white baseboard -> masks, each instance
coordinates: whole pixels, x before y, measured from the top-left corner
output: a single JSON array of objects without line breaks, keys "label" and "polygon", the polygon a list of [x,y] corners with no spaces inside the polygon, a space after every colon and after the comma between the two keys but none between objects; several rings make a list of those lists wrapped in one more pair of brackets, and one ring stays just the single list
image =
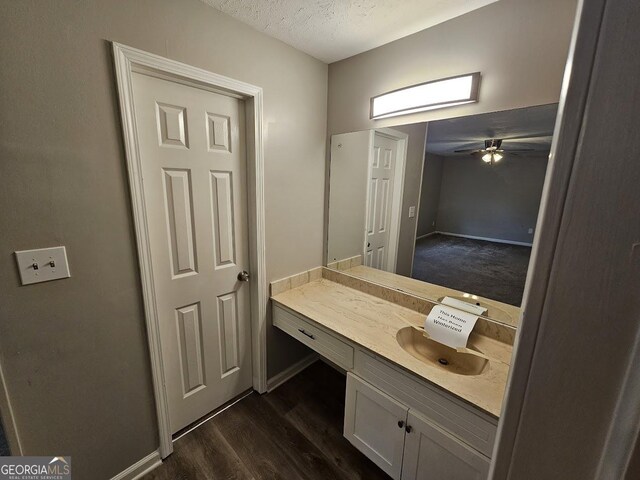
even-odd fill
[{"label": "white baseboard", "polygon": [[434,231],[429,233],[416,237],[416,241],[417,240],[431,236],[440,232]]},{"label": "white baseboard", "polygon": [[464,238],[480,240],[488,241],[498,243],[510,244],[522,246],[526,246],[531,247],[532,243],[521,242],[501,239],[485,237],[476,236],[446,232],[438,231],[432,233],[438,233],[438,234]]},{"label": "white baseboard", "polygon": [[284,383],[318,360],[319,358],[315,352],[306,357],[274,376],[267,381],[267,392],[271,392]]},{"label": "white baseboard", "polygon": [[162,460],[159,451],[156,450],[129,467],[112,478],[111,480],[137,480],[162,464]]}]

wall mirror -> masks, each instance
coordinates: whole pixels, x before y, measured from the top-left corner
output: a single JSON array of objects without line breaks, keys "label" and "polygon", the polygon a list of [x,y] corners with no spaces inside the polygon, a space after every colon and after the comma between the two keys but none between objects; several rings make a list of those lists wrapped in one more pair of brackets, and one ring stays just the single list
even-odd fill
[{"label": "wall mirror", "polygon": [[409,125],[332,135],[326,255],[328,267],[437,302],[446,296],[485,308],[484,317],[517,326],[557,112],[557,104],[552,104]]}]

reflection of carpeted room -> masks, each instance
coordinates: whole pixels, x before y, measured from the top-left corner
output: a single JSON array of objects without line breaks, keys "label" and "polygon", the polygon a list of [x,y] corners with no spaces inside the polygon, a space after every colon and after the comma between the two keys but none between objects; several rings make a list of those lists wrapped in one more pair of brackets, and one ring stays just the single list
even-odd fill
[{"label": "reflection of carpeted room", "polygon": [[521,304],[528,265],[531,252],[531,247],[434,234],[430,236],[417,240],[412,273],[413,278],[481,296],[517,306]]}]

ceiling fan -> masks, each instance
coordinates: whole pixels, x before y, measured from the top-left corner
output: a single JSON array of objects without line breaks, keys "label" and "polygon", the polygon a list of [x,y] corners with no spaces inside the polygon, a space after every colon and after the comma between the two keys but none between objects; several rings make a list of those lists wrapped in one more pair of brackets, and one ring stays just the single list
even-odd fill
[{"label": "ceiling fan", "polygon": [[[485,147],[484,149],[473,149],[455,150],[454,153],[468,153],[472,155],[478,154],[482,154],[482,160],[486,163],[493,165],[504,157],[505,150],[501,148],[503,139],[487,139],[484,141]],[[515,152],[531,151],[533,149],[510,150],[506,153],[518,155]]]}]

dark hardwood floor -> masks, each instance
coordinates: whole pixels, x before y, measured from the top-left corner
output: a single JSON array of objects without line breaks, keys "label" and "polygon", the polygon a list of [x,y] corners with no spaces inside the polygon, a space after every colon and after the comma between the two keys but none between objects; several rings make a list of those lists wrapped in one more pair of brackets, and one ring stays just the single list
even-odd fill
[{"label": "dark hardwood floor", "polygon": [[344,479],[389,480],[388,476],[350,444],[342,435],[345,388],[345,376],[319,361],[271,393],[260,395],[253,393],[174,443],[174,453],[164,461],[162,465],[143,478],[147,480],[242,479],[302,479],[313,480]]}]

